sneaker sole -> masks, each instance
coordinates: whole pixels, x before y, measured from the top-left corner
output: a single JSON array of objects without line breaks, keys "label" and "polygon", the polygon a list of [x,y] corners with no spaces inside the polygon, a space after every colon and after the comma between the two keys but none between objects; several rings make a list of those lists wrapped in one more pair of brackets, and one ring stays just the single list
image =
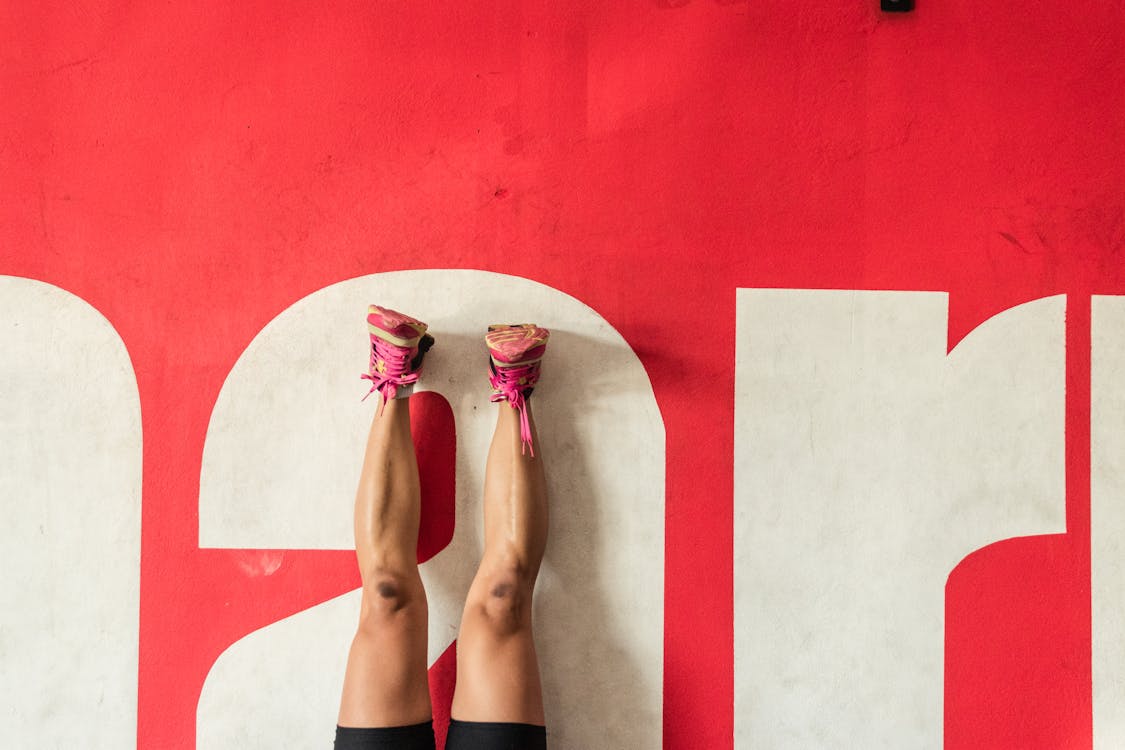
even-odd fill
[{"label": "sneaker sole", "polygon": [[[374,336],[397,346],[409,348],[415,348],[428,328],[427,324],[393,310],[370,304],[367,317],[369,333]],[[409,338],[403,338],[394,334],[372,321],[373,315],[381,322],[389,323],[392,328],[398,328],[404,324],[415,331],[416,335]]]},{"label": "sneaker sole", "polygon": [[[526,353],[540,347],[545,347],[549,339],[550,332],[533,324],[520,324],[516,325],[495,324],[488,326],[485,342],[489,349],[492,362],[499,367],[534,364],[542,360],[543,355],[529,359],[520,358]],[[545,335],[528,337],[527,332],[543,331]],[[508,359],[502,360],[495,357],[494,350]]]}]

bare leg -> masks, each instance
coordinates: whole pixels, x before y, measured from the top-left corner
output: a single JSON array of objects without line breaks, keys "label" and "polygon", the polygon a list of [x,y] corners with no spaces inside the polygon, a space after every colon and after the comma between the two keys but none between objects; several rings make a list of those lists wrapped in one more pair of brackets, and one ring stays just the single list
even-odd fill
[{"label": "bare leg", "polygon": [[361,614],[358,628],[349,653],[338,724],[347,727],[386,727],[412,725],[429,721],[432,715],[427,672],[427,601],[417,565],[416,550],[420,519],[420,490],[418,468],[410,432],[409,399],[388,400],[382,415],[374,418],[370,431],[355,504],[355,534],[357,558],[363,583]]},{"label": "bare leg", "polygon": [[544,713],[538,666],[532,633],[532,594],[547,540],[548,512],[540,443],[535,436],[536,456],[521,454],[520,418],[517,411],[501,401],[496,428],[487,459],[484,495],[485,545],[482,560],[467,597],[457,647],[457,681],[452,708],[452,717],[464,721],[544,724]]}]

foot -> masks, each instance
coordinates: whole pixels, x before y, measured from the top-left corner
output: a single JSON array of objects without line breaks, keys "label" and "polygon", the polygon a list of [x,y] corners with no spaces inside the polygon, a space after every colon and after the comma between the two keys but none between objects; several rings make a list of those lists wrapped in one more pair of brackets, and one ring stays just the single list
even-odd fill
[{"label": "foot", "polygon": [[490,325],[485,339],[490,355],[490,383],[493,391],[490,401],[506,401],[521,413],[521,454],[525,446],[534,457],[530,424],[526,403],[539,379],[541,362],[550,335],[549,331],[534,324]]},{"label": "foot", "polygon": [[427,325],[402,313],[375,305],[370,305],[367,318],[371,347],[369,372],[360,378],[372,380],[372,387],[365,398],[377,390],[382,397],[381,411],[387,400],[410,395],[419,376],[424,355],[434,343],[434,338],[426,333]]}]

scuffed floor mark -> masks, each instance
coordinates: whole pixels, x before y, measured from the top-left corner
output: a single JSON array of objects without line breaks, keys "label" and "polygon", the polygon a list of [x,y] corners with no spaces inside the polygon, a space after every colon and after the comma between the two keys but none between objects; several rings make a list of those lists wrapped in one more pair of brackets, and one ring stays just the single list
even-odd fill
[{"label": "scuffed floor mark", "polygon": [[1016,238],[1012,235],[1003,231],[999,231],[1000,236],[1021,250],[1024,254],[1031,254],[1031,251],[1027,248]]},{"label": "scuffed floor mark", "polygon": [[253,577],[270,576],[278,570],[284,560],[285,554],[284,550],[240,550],[231,552],[239,568],[247,575]]}]

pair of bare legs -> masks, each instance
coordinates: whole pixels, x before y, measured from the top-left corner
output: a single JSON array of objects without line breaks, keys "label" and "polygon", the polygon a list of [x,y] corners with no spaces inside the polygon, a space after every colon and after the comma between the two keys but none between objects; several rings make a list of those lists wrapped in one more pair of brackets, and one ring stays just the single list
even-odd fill
[{"label": "pair of bare legs", "polygon": [[[356,553],[363,583],[360,622],[349,652],[338,724],[344,727],[390,727],[425,723],[432,717],[427,671],[427,602],[415,555],[421,514],[419,475],[411,434],[409,398],[390,400],[372,422],[355,503]],[[520,414],[501,401],[487,460],[484,491],[484,551],[464,608],[457,649],[457,678],[451,716],[459,721],[545,724],[537,659],[532,634],[532,594],[547,539],[548,513],[540,441],[534,436],[535,456],[521,452]]]}]

